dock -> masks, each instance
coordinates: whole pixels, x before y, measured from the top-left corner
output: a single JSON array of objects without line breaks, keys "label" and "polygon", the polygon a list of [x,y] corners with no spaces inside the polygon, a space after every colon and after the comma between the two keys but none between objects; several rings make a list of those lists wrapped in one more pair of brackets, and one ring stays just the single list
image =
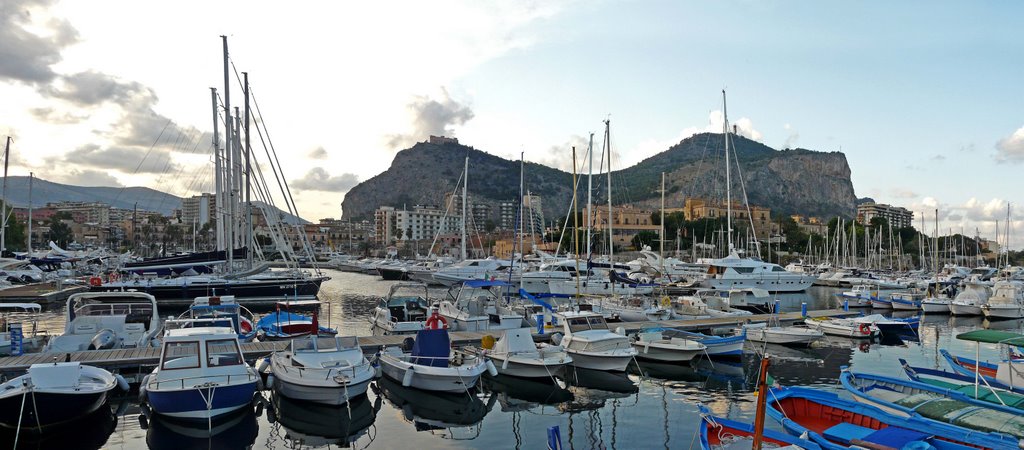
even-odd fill
[{"label": "dock", "polygon": [[89,287],[76,285],[63,286],[56,282],[45,282],[14,286],[7,289],[0,290],[0,303],[37,303],[43,306],[52,305],[62,305],[71,294],[87,291]]},{"label": "dock", "polygon": [[[23,372],[33,364],[70,360],[123,373],[142,373],[140,369],[153,367],[158,363],[161,349],[153,347],[141,348],[82,351],[66,353],[35,353],[18,356],[0,357],[0,373],[10,378]],[[704,330],[721,327],[736,326],[747,323],[761,323],[777,319],[781,322],[791,322],[804,318],[799,311],[774,315],[766,314],[700,319],[695,319],[646,322],[621,322],[608,324],[611,329],[622,327],[628,332],[654,327],[673,328],[688,330]],[[287,347],[288,341],[259,342],[241,343],[241,350],[246,361],[252,361],[282,350]],[[390,336],[360,336],[359,341],[364,353],[374,353],[383,346],[400,346],[409,335],[392,335]],[[495,332],[474,332],[459,331],[450,333],[451,342],[457,346],[479,344],[484,336],[499,334]],[[808,311],[808,318],[851,316],[851,312],[840,309]],[[535,339],[544,340],[544,335],[535,335]]]}]

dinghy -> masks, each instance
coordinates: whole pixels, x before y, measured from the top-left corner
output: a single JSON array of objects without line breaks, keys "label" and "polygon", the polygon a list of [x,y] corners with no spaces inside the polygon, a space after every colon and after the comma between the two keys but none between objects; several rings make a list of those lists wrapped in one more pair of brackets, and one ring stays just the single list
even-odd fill
[{"label": "dinghy", "polygon": [[[726,418],[713,415],[705,405],[698,405],[701,418],[699,426],[700,445],[702,450],[725,450],[737,448],[748,448],[753,441],[755,433],[754,425],[735,421]],[[767,448],[818,450],[822,447],[811,441],[769,429],[763,429],[763,443],[768,444]]]}]

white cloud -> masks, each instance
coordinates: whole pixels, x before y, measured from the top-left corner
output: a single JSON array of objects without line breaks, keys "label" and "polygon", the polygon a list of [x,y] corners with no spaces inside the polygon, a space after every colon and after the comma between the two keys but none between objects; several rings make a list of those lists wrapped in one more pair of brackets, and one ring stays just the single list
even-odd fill
[{"label": "white cloud", "polygon": [[453,127],[462,125],[473,118],[475,114],[469,106],[452,99],[445,88],[441,88],[437,99],[426,96],[416,96],[407,106],[407,110],[410,116],[412,128],[410,132],[390,135],[387,140],[387,146],[394,150],[400,150],[410,147],[414,144],[426,140],[430,135],[454,137],[455,132]]},{"label": "white cloud", "polygon": [[346,192],[359,183],[358,177],[354,174],[346,173],[336,176],[332,176],[324,169],[319,167],[315,167],[308,172],[304,177],[292,181],[289,185],[297,191],[311,191],[332,192],[341,193]]},{"label": "white cloud", "polygon": [[794,148],[800,136],[799,132],[794,129],[789,123],[786,123],[783,128],[789,133],[786,139],[783,143],[781,147],[783,149],[789,149]]},{"label": "white cloud", "polygon": [[996,144],[996,148],[997,152],[995,157],[997,161],[1017,163],[1024,162],[1024,125],[1015,131],[1012,135],[999,140]]}]

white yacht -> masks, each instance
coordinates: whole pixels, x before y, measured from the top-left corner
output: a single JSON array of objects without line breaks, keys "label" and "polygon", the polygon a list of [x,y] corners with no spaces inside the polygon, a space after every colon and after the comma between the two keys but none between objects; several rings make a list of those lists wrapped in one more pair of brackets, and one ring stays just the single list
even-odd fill
[{"label": "white yacht", "polygon": [[950,312],[954,315],[962,316],[979,315],[983,315],[982,306],[986,304],[991,296],[991,288],[988,283],[970,282],[966,282],[964,286],[964,290],[957,294],[950,304]]},{"label": "white yacht", "polygon": [[520,263],[512,267],[513,261],[488,258],[489,259],[476,259],[466,260],[433,272],[432,277],[435,282],[448,286],[458,285],[465,281],[474,280],[487,280],[498,279],[508,281],[511,268],[512,284],[519,284],[521,273]]},{"label": "white yacht", "polygon": [[161,328],[156,299],[147,293],[130,292],[93,292],[72,294],[67,300],[65,330],[63,335],[52,338],[44,349],[44,352],[70,352],[88,350],[143,347],[159,346],[156,340]]},{"label": "white yacht", "polygon": [[703,285],[707,287],[722,290],[741,288],[758,288],[773,292],[803,292],[814,283],[816,276],[807,274],[789,272],[777,264],[741,257],[734,251],[726,258],[706,260],[708,267],[707,275]]},{"label": "white yacht", "polygon": [[561,345],[572,358],[572,365],[580,368],[609,371],[624,371],[630,362],[637,354],[626,336],[610,331],[603,316],[597,313],[586,311],[578,312],[564,312],[557,315],[563,325],[564,335],[556,344]]},{"label": "white yacht", "polygon": [[453,331],[493,331],[520,328],[524,326],[524,320],[523,316],[514,312],[506,306],[501,294],[512,290],[512,286],[503,281],[474,280],[462,282],[459,286],[450,288],[444,300],[440,302],[438,309],[439,315],[445,319]]},{"label": "white yacht", "polygon": [[995,284],[993,288],[993,293],[986,304],[981,307],[982,311],[986,318],[993,319],[1015,319],[1024,318],[1024,283],[1017,281],[1000,281]]},{"label": "white yacht", "polygon": [[344,337],[308,335],[292,340],[285,351],[275,353],[269,357],[271,370],[274,377],[274,386],[280,394],[294,399],[339,406],[365,393],[370,382],[375,377],[375,370],[364,356],[357,337],[351,336]]},{"label": "white yacht", "polygon": [[678,296],[673,302],[674,311],[677,315],[700,317],[752,316],[752,312],[733,307],[733,304],[746,305],[746,298],[747,290],[737,289],[726,291],[719,291],[712,289],[699,289],[691,295]]},{"label": "white yacht", "polygon": [[440,258],[435,260],[421,261],[410,266],[405,269],[408,280],[430,284],[439,284],[433,279],[433,274],[439,270],[452,265],[453,261],[449,258]]},{"label": "white yacht", "polygon": [[666,296],[659,300],[650,296],[643,297],[635,296],[623,296],[616,299],[612,299],[602,302],[603,311],[618,316],[620,320],[628,322],[653,321],[661,321],[672,320],[674,317],[673,309],[670,298]]}]

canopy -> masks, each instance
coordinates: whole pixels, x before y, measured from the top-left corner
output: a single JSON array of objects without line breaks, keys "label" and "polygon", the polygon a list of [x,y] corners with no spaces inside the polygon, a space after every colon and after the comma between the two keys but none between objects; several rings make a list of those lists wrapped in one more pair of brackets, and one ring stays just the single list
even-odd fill
[{"label": "canopy", "polygon": [[26,310],[33,310],[40,311],[42,306],[37,303],[0,303],[0,309]]},{"label": "canopy", "polygon": [[498,280],[470,280],[464,282],[464,286],[474,288],[480,288],[498,286],[511,286],[506,282]]},{"label": "canopy", "polygon": [[1024,346],[1024,335],[1010,332],[995,330],[976,330],[956,335],[957,339],[969,341],[1002,344],[1018,346]]}]

